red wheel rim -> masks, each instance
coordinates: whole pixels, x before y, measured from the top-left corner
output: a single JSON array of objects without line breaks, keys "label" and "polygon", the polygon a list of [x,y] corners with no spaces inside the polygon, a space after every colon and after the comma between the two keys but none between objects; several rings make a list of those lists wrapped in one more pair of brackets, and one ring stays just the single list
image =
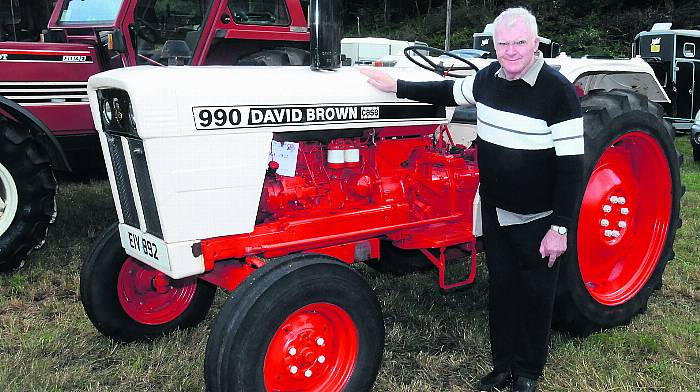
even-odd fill
[{"label": "red wheel rim", "polygon": [[638,130],[621,136],[607,148],[597,163],[590,178],[583,198],[578,225],[578,246],[579,266],[585,286],[594,299],[604,305],[612,306],[622,304],[634,297],[649,279],[660,257],[668,231],[672,202],[670,169],[662,148],[652,136]]},{"label": "red wheel rim", "polygon": [[197,283],[196,278],[188,278],[177,280],[173,280],[163,273],[135,260],[129,256],[125,261],[118,276],[117,291],[119,299],[123,309],[131,318],[140,323],[148,325],[159,325],[172,321],[182,314],[191,303],[196,291]]},{"label": "red wheel rim", "polygon": [[356,327],[348,313],[336,305],[328,303],[314,303],[297,310],[286,319],[272,338],[265,358],[264,369],[265,386],[268,391],[305,391],[322,392],[340,391],[347,383],[351,375],[358,356],[358,339]]}]

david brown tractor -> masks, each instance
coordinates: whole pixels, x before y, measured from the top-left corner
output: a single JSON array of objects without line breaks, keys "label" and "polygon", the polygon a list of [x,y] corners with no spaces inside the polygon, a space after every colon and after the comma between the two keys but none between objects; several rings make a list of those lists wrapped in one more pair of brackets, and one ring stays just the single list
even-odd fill
[{"label": "david brown tractor", "polygon": [[31,251],[43,243],[50,223],[56,215],[55,195],[58,187],[54,174],[58,171],[98,167],[102,165],[98,139],[90,113],[87,92],[87,79],[101,71],[143,64],[158,66],[168,64],[162,50],[166,40],[182,40],[188,44],[184,54],[180,51],[181,60],[190,65],[308,65],[308,31],[306,2],[302,0],[178,0],[57,0],[43,42],[0,42],[0,272],[9,271],[21,265]]},{"label": "david brown tractor", "polygon": [[[89,319],[103,335],[124,342],[146,340],[202,322],[210,307],[217,287],[233,292],[213,324],[205,355],[205,381],[209,391],[369,391],[377,375],[383,353],[384,327],[380,305],[373,291],[350,265],[363,262],[380,270],[399,273],[435,266],[443,290],[466,285],[474,280],[479,237],[478,152],[473,146],[456,142],[445,108],[404,100],[375,90],[355,68],[336,68],[339,61],[337,34],[327,32],[336,10],[333,2],[316,0],[311,4],[311,15],[324,15],[323,22],[312,19],[312,69],[271,67],[137,67],[106,72],[92,77],[88,86],[92,114],[97,126],[119,220],[96,240],[85,259],[80,278],[80,296]],[[579,213],[576,225],[571,228],[569,258],[562,263],[555,318],[557,326],[579,336],[626,323],[643,311],[652,292],[660,287],[665,264],[672,258],[682,191],[679,176],[679,157],[657,101],[667,100],[645,61],[552,59],[547,61],[580,87],[585,128],[586,188],[577,200]],[[490,60],[474,59],[460,67],[446,67],[425,56],[425,67],[452,74],[485,67]],[[390,69],[394,76],[411,80],[440,80],[443,76],[414,67]],[[444,272],[455,263],[465,263],[466,274],[458,278]],[[634,86],[636,91],[616,89],[621,85]]]}]

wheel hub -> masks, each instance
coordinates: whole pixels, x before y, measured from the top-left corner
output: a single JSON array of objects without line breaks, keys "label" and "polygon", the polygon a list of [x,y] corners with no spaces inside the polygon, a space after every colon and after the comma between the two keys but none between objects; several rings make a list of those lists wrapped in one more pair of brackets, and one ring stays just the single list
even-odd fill
[{"label": "wheel hub", "polygon": [[671,188],[671,180],[668,162],[661,147],[653,137],[641,131],[634,131],[625,134],[612,143],[601,156],[592,172],[582,201],[578,229],[578,245],[579,266],[584,284],[593,298],[603,305],[613,306],[622,304],[634,297],[651,276],[663,250],[671,215],[671,193],[663,191]]},{"label": "wheel hub", "polygon": [[326,303],[306,305],[288,317],[272,338],[265,360],[265,383],[268,390],[291,390],[320,392],[325,391],[340,391],[347,382],[357,359],[358,343],[356,328],[349,315],[338,306]]},{"label": "wheel hub", "polygon": [[187,278],[179,280],[173,280],[163,273],[152,268],[128,256],[120,271],[117,284],[118,296],[123,309],[131,318],[140,323],[148,325],[160,325],[174,320],[185,311],[193,299],[197,288],[196,278]]},{"label": "wheel hub", "polygon": [[0,163],[0,236],[7,230],[14,219],[18,206],[18,193],[16,184],[10,172],[4,165]]}]

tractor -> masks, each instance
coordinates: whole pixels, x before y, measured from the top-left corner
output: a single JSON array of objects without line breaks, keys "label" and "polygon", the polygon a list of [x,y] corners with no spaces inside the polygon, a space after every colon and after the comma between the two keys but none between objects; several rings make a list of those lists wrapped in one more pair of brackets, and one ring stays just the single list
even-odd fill
[{"label": "tractor", "polygon": [[[55,196],[58,188],[55,173],[74,169],[82,174],[99,172],[103,167],[97,135],[90,113],[86,82],[90,76],[106,70],[145,64],[156,66],[167,65],[163,55],[177,54],[181,62],[191,65],[309,65],[308,43],[307,6],[300,0],[257,1],[239,0],[184,0],[175,2],[163,0],[57,0],[42,42],[0,42],[0,172],[0,273],[20,267],[31,251],[43,244],[50,224],[56,216]],[[166,40],[180,40],[186,43],[179,51],[162,53]]]},{"label": "tractor", "polygon": [[[91,110],[99,135],[118,219],[96,239],[84,260],[80,277],[80,298],[89,319],[101,334],[120,342],[145,341],[201,323],[210,309],[217,287],[232,292],[212,326],[205,353],[204,378],[208,391],[370,391],[382,362],[384,325],[379,299],[352,265],[363,262],[378,270],[399,274],[432,268],[443,291],[473,284],[481,238],[478,151],[468,136],[454,134],[456,129],[469,129],[473,116],[442,107],[400,99],[372,88],[356,67],[340,67],[340,45],[334,21],[337,13],[335,1],[313,0],[310,7],[311,67],[135,67],[108,71],[91,77],[87,86]],[[660,103],[669,101],[648,64],[640,59],[625,60],[559,59],[546,60],[579,88],[584,116],[586,187],[576,199],[579,213],[569,235],[569,251],[562,264],[555,309],[555,326],[578,336],[627,323],[645,309],[651,294],[661,286],[664,268],[673,255],[674,237],[680,223],[680,158],[674,146],[672,128],[664,120]],[[393,76],[408,80],[435,80],[472,74],[493,60],[476,58],[445,64],[421,53],[423,46],[408,57],[433,73],[415,66],[386,68]]]}]

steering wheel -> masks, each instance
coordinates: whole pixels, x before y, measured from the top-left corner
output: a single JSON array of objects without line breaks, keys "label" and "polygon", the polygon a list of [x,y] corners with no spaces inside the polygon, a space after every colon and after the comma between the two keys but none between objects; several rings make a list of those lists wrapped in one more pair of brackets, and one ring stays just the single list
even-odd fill
[{"label": "steering wheel", "polygon": [[141,17],[135,17],[136,27],[136,34],[140,37],[146,41],[150,43],[158,43],[161,36],[161,31],[157,26]]},{"label": "steering wheel", "polygon": [[[439,49],[426,46],[411,46],[404,49],[404,54],[411,62],[420,67],[443,76],[448,76],[458,78],[463,78],[467,75],[456,74],[452,71],[466,71],[468,70],[479,71],[478,67],[468,60],[449,52]],[[440,56],[447,56],[460,61],[462,63],[466,64],[466,66],[454,66],[450,65],[446,66],[441,63],[437,64],[422,52],[427,52],[430,54],[436,54]],[[415,57],[419,57],[423,61],[418,61]]]}]

